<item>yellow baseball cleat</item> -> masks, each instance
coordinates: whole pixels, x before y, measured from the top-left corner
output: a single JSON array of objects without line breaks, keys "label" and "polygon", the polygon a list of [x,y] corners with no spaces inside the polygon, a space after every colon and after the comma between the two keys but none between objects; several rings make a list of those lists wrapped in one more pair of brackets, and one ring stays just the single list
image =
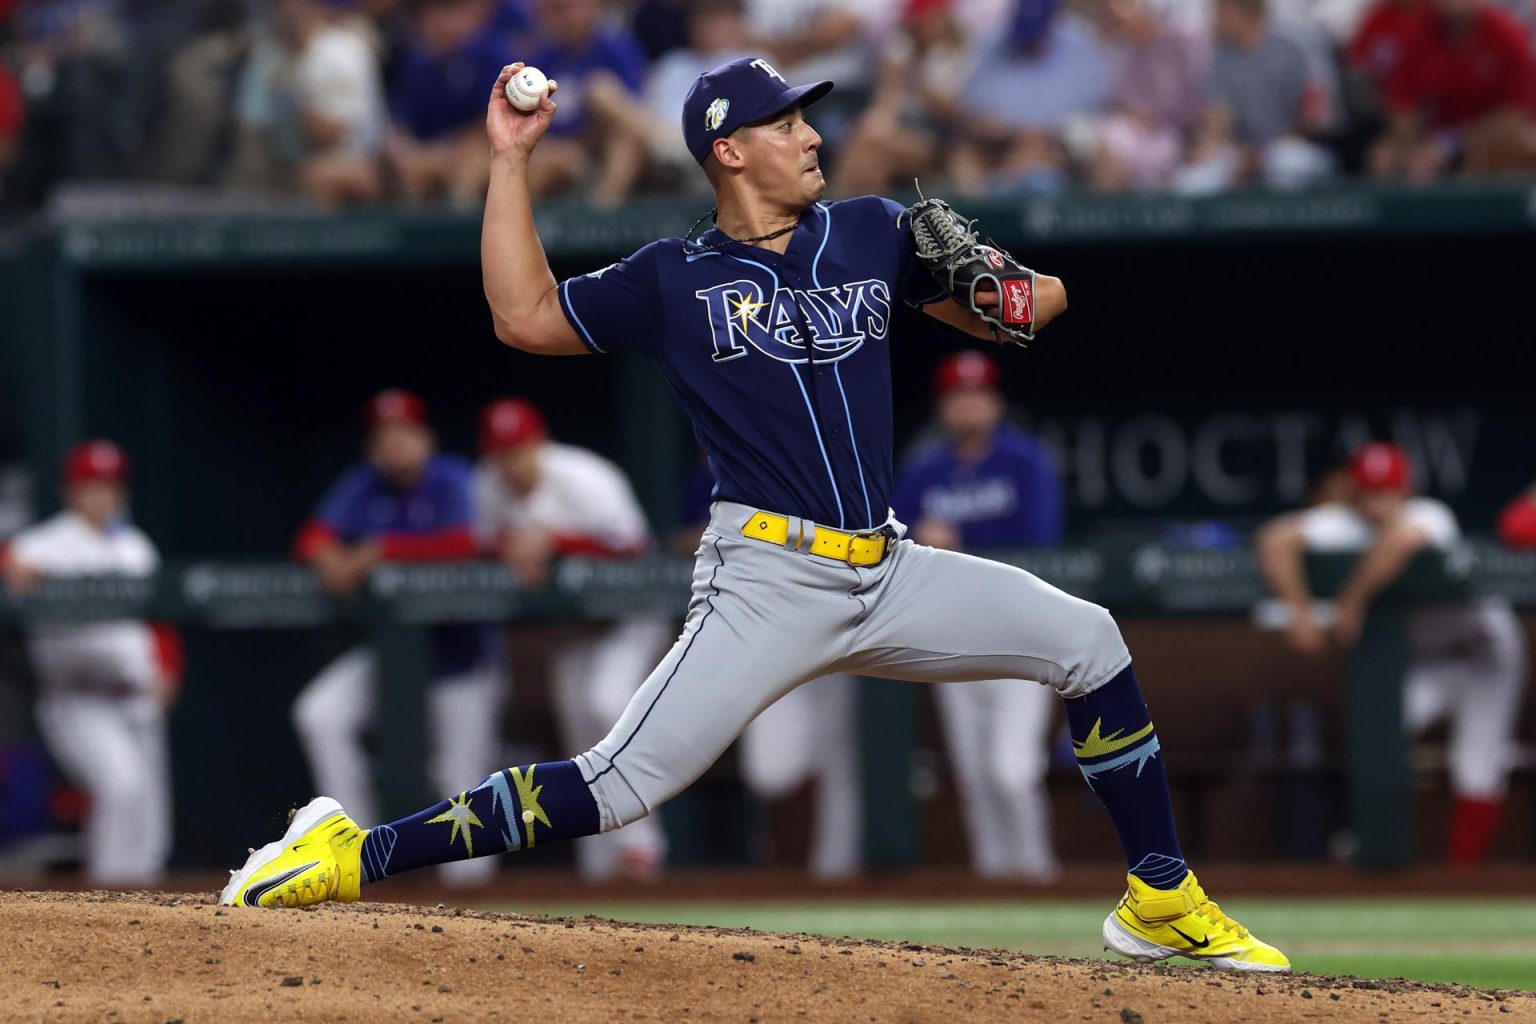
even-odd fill
[{"label": "yellow baseball cleat", "polygon": [[1191,870],[1175,890],[1155,889],[1133,875],[1128,875],[1129,890],[1103,924],[1104,948],[1143,963],[1181,956],[1208,962],[1215,968],[1226,970],[1278,972],[1290,971],[1290,961],[1281,951],[1257,938],[1209,899]]},{"label": "yellow baseball cleat", "polygon": [[252,852],[242,869],[234,871],[218,902],[225,906],[298,907],[330,901],[351,902],[359,899],[361,883],[361,850],[367,830],[361,829],[333,798],[318,797],[295,813],[283,838]]}]

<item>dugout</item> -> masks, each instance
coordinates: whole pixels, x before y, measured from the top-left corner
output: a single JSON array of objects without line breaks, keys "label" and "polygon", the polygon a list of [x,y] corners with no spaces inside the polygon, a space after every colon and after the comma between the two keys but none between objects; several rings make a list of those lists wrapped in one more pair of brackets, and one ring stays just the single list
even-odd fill
[{"label": "dugout", "polygon": [[[1500,505],[1536,475],[1527,441],[1536,431],[1526,278],[1536,262],[1536,194],[1527,187],[1447,185],[1417,191],[1363,189],[1200,198],[1073,198],[970,204],[964,210],[1018,256],[1067,280],[1073,308],[1026,352],[1005,357],[1005,388],[1026,419],[1059,446],[1071,496],[1069,523],[1082,540],[1113,545],[1163,535],[1168,520],[1219,520],[1240,529],[1299,500],[1312,475],[1348,445],[1372,435],[1395,438],[1426,460],[1430,492],[1453,502],[1470,531],[1487,531]],[[557,436],[613,456],[628,468],[657,528],[667,529],[693,454],[686,426],[657,371],[641,358],[534,359],[498,345],[480,291],[476,218],[390,211],[323,218],[296,216],[64,220],[12,242],[0,275],[6,298],[0,345],[0,455],[16,454],[30,467],[40,513],[50,510],[58,457],[79,436],[106,435],[124,442],[136,462],[135,513],[168,555],[182,559],[279,557],[326,485],[358,450],[360,402],[383,385],[410,386],[427,398],[446,448],[470,451],[479,406],[505,393],[537,396]],[[285,703],[314,669],[350,639],[344,631],[189,635],[192,676],[176,725],[177,761],[209,765],[288,745]],[[658,200],[603,217],[575,205],[542,208],[539,225],[557,276],[595,269],[659,236],[683,231],[702,210]],[[927,419],[932,366],[959,340],[897,345],[893,354],[898,440],[911,441]],[[280,805],[307,786],[296,767],[226,793],[220,804]],[[897,698],[872,710],[872,733],[898,744],[912,738],[910,707]],[[216,818],[177,845],[185,857],[213,859],[228,843]],[[267,729],[229,737],[219,728],[236,696]],[[208,805],[202,773],[177,771],[178,803]],[[1189,700],[1219,679],[1178,679]]]}]

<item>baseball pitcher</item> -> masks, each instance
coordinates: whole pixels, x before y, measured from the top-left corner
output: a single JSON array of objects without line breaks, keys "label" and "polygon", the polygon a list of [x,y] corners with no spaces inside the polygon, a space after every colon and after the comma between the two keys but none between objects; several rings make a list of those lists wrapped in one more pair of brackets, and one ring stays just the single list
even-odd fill
[{"label": "baseball pitcher", "polygon": [[332,799],[320,797],[298,812],[283,837],[253,854],[221,893],[224,903],[273,906],[357,899],[363,884],[412,868],[612,830],[643,817],[696,779],[761,710],[803,682],[836,670],[923,683],[1008,678],[1048,685],[1062,697],[1082,770],[1116,826],[1128,862],[1127,892],[1102,925],[1106,947],[1144,962],[1183,954],[1237,970],[1286,970],[1289,960],[1220,910],[1188,870],[1177,838],[1159,742],[1119,630],[1107,610],[1063,593],[1019,569],[912,542],[890,511],[893,417],[889,359],[896,335],[918,340],[937,324],[991,340],[1026,341],[1066,309],[1064,285],[985,243],[945,203],[928,199],[908,209],[875,196],[825,203],[817,133],[805,114],[833,83],[790,86],[767,60],[742,58],[700,76],[682,103],[684,137],[716,194],[715,223],[697,238],[666,238],[591,274],[556,282],[535,232],[527,160],[556,113],[555,84],[536,111],[516,111],[502,89],[522,65],[509,65],[494,85],[487,117],[493,165],[481,239],[484,284],[498,338],[524,352],[573,356],[628,350],[655,358],[689,416],[719,484],[682,634],[605,738],[571,760],[508,768],[416,815],[364,830]]}]

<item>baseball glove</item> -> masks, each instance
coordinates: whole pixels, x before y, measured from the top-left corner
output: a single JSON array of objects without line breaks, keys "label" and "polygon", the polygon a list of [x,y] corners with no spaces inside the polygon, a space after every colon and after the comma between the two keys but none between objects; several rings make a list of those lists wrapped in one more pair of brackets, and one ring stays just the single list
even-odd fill
[{"label": "baseball glove", "polygon": [[[1033,339],[1035,271],[1021,265],[1005,250],[988,241],[983,243],[973,228],[975,221],[962,218],[944,200],[923,197],[919,191],[919,200],[901,215],[910,221],[918,257],[955,301],[974,312],[991,325],[995,340],[1021,345]],[[978,292],[993,291],[1000,297],[996,307],[984,307],[977,302]]]}]

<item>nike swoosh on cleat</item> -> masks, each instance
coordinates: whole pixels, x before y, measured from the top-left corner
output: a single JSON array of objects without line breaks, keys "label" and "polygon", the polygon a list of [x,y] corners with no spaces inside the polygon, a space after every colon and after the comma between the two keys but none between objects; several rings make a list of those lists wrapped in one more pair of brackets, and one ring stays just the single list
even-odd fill
[{"label": "nike swoosh on cleat", "polygon": [[268,879],[259,885],[250,887],[242,894],[241,903],[247,906],[259,906],[259,901],[262,896],[298,876],[317,866],[320,862],[316,861],[290,870],[282,874]]},{"label": "nike swoosh on cleat", "polygon": [[1199,941],[1195,939],[1176,927],[1170,925],[1170,928],[1196,948],[1203,949],[1209,946],[1210,940],[1208,935]]}]

